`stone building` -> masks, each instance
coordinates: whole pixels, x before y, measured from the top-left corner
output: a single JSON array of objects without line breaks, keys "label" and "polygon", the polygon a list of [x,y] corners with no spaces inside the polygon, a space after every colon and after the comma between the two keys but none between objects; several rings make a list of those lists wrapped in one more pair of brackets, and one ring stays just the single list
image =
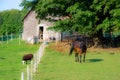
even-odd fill
[{"label": "stone building", "polygon": [[34,43],[35,39],[34,41],[35,38],[39,40],[40,41],[44,41],[57,40],[61,40],[61,33],[46,29],[54,24],[52,23],[54,22],[50,22],[45,20],[40,20],[40,24],[39,21],[36,17],[37,13],[36,15],[35,11],[30,10],[23,19],[23,28],[22,39],[29,42],[30,43]]}]

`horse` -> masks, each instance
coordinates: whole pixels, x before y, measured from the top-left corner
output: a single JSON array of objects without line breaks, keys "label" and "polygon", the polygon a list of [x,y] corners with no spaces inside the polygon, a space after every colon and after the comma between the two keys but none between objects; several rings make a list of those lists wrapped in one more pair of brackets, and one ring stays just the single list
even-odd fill
[{"label": "horse", "polygon": [[81,62],[82,56],[84,53],[83,62],[85,62],[86,53],[87,47],[86,45],[83,41],[75,40],[73,41],[72,41],[69,55],[71,55],[74,49],[75,53],[75,61],[78,62],[79,60],[79,56],[80,58],[80,64],[82,61]]},{"label": "horse", "polygon": [[26,63],[27,65],[27,61],[31,61],[33,58],[33,54],[27,54],[23,56],[22,60],[23,64]]}]

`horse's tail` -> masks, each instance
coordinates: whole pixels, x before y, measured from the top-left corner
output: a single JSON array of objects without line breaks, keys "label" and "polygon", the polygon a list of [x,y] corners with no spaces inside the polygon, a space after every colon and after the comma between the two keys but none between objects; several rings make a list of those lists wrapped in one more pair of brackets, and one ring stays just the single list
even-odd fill
[{"label": "horse's tail", "polygon": [[74,49],[74,46],[72,44],[70,50],[69,55],[71,55]]}]

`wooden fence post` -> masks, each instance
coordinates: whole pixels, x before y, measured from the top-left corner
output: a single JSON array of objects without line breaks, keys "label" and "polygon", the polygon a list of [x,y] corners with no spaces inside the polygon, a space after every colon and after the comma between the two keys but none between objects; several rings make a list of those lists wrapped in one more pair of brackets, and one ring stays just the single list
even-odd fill
[{"label": "wooden fence post", "polygon": [[19,33],[19,46],[21,42],[20,38],[21,40],[21,35]]},{"label": "wooden fence post", "polygon": [[44,51],[44,45],[43,43],[40,47],[38,52],[34,54],[34,57],[30,64],[27,65],[26,73],[25,73],[27,77],[27,79],[26,78],[23,72],[21,74],[21,80],[24,80],[25,77],[25,80],[29,80],[33,80],[33,73],[35,73],[39,63]]},{"label": "wooden fence post", "polygon": [[27,80],[30,80],[30,76],[29,69],[29,65],[27,65]]},{"label": "wooden fence post", "polygon": [[24,72],[22,72],[21,75],[21,80],[24,80]]},{"label": "wooden fence post", "polygon": [[31,61],[30,73],[30,77],[31,79],[30,80],[34,79],[33,78],[33,61]]},{"label": "wooden fence post", "polygon": [[12,36],[13,36],[11,32],[11,40],[12,42],[13,38]]}]

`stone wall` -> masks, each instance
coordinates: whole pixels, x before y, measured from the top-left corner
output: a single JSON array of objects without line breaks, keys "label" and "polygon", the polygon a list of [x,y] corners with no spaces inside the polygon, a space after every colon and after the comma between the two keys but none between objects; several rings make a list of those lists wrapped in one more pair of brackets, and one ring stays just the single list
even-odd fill
[{"label": "stone wall", "polygon": [[22,38],[23,40],[27,40],[27,39],[32,37],[37,36],[37,30],[38,20],[36,19],[36,15],[35,11],[31,11],[27,14],[29,15],[26,15],[23,21],[23,31]]},{"label": "stone wall", "polygon": [[28,41],[29,43],[33,42],[32,43],[34,42],[33,38],[36,37],[40,38],[39,37],[40,34],[39,29],[41,27],[43,27],[43,41],[47,40],[51,38],[56,38],[56,40],[60,40],[61,36],[61,34],[52,30],[47,30],[47,28],[53,25],[53,22],[48,21],[44,20],[40,20],[40,24],[38,24],[38,19],[36,19],[36,15],[35,11],[31,11],[24,17],[23,22],[23,28],[22,39]]}]

